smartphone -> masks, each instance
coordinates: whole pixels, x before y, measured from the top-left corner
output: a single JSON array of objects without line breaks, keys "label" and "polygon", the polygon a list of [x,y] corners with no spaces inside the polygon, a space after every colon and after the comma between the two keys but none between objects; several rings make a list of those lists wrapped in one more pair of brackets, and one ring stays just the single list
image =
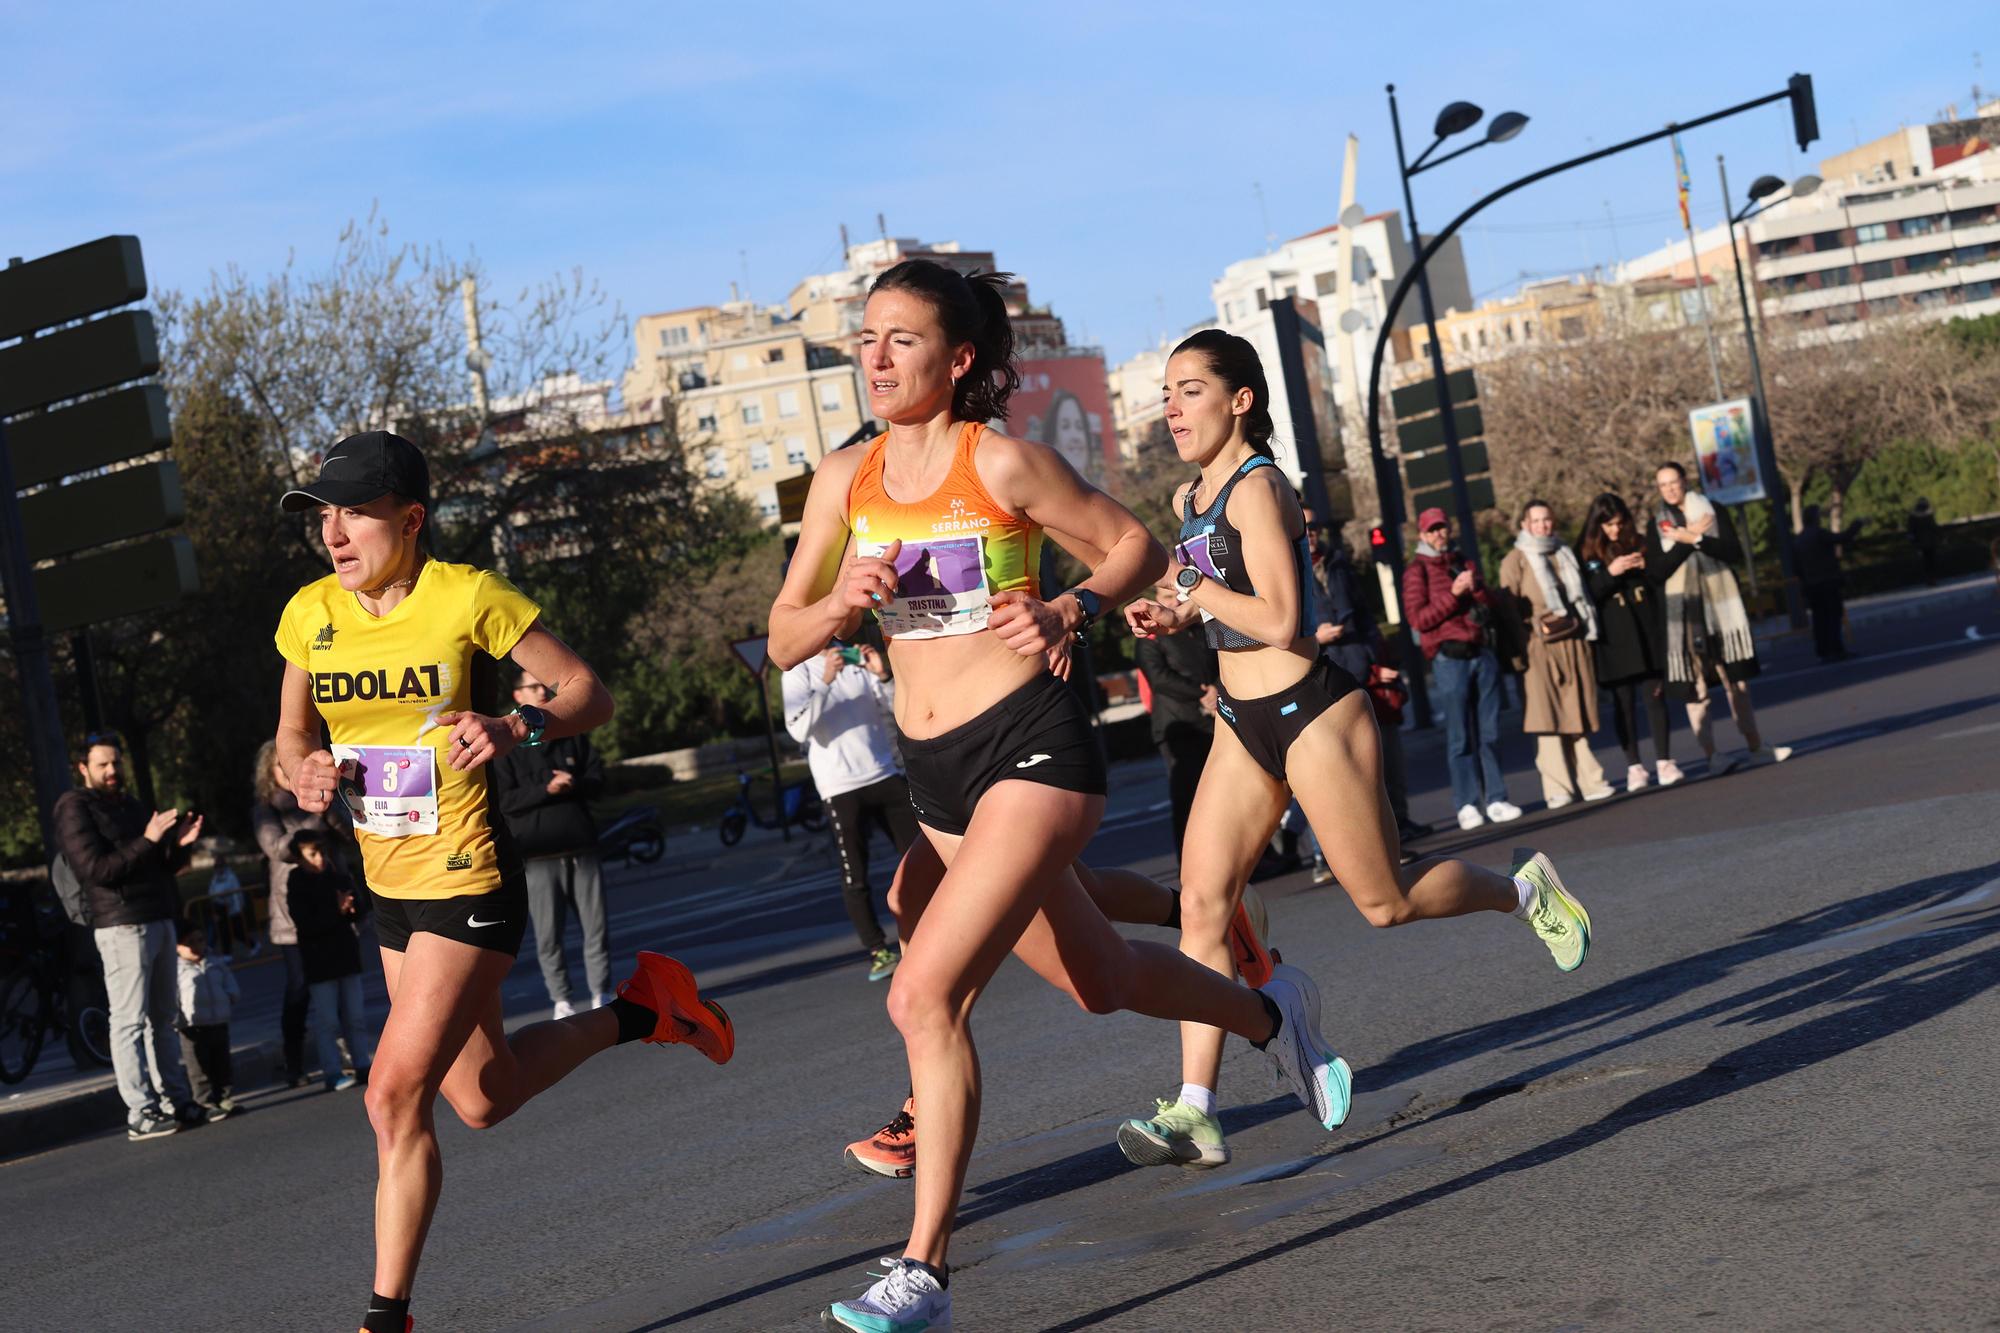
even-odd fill
[{"label": "smartphone", "polygon": [[1663,530],[1671,530],[1677,526],[1671,514],[1663,514],[1659,515],[1658,525]]},{"label": "smartphone", "polygon": [[854,665],[861,665],[863,660],[861,649],[857,646],[843,646],[840,650],[840,656],[844,662]]}]

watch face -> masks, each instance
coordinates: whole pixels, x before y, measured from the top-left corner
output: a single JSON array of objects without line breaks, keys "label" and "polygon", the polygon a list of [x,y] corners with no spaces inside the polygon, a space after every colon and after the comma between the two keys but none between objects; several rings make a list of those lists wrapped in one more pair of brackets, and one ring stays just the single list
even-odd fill
[{"label": "watch face", "polygon": [[521,705],[517,710],[531,731],[541,731],[546,729],[548,719],[546,713],[539,708],[532,705]]},{"label": "watch face", "polygon": [[1186,589],[1192,589],[1199,583],[1202,577],[1201,573],[1198,569],[1191,567],[1185,567],[1178,573],[1176,581],[1179,587]]}]

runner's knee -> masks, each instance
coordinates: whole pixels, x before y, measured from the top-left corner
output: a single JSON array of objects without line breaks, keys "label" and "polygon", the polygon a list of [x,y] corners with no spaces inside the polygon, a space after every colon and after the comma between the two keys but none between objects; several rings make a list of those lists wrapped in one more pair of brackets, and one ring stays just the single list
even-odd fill
[{"label": "runner's knee", "polygon": [[1183,939],[1215,943],[1225,942],[1233,910],[1228,891],[1183,884],[1180,900],[1180,920]]},{"label": "runner's knee", "polygon": [[964,1030],[963,1012],[944,987],[923,980],[907,969],[900,969],[892,979],[887,1005],[890,1018],[906,1042],[923,1042]]},{"label": "runner's knee", "polygon": [[364,1104],[372,1127],[379,1141],[390,1143],[416,1134],[423,1129],[425,1091],[420,1081],[402,1078],[378,1060],[371,1070],[364,1096]]}]

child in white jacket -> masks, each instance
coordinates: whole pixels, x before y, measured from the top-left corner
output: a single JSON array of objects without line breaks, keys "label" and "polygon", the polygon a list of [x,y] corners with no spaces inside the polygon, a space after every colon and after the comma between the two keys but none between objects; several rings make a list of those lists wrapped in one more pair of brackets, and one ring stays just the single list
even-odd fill
[{"label": "child in white jacket", "polygon": [[209,1120],[220,1120],[236,1110],[231,1093],[233,1081],[228,1023],[235,1002],[240,998],[240,988],[228,963],[208,957],[205,934],[200,926],[186,919],[178,922],[177,969],[181,1021],[179,1029],[185,1065],[197,1100],[207,1108]]}]

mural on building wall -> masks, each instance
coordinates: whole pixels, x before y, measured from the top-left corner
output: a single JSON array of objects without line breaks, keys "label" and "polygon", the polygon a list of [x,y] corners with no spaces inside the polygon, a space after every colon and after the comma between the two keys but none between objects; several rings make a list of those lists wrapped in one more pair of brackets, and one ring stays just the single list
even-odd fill
[{"label": "mural on building wall", "polygon": [[1118,456],[1109,402],[1108,380],[1102,356],[1092,354],[1020,361],[1021,387],[1010,399],[1006,429],[1012,434],[1051,445],[1094,485],[1109,486]]}]

